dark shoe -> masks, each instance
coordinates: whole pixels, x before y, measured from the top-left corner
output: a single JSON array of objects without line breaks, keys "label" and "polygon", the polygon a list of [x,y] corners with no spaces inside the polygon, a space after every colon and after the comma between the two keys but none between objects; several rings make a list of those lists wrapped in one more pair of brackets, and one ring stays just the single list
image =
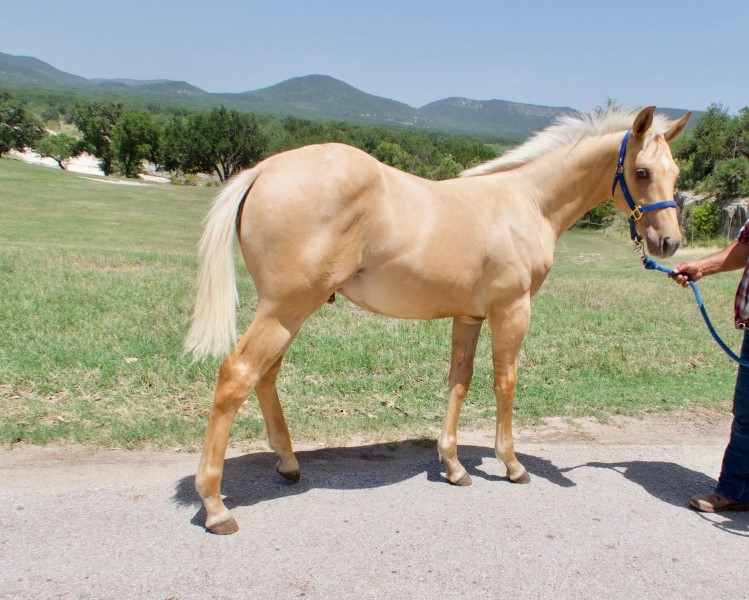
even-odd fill
[{"label": "dark shoe", "polygon": [[749,503],[739,503],[726,498],[715,492],[710,494],[693,496],[689,501],[689,505],[699,511],[711,513],[725,511],[749,511]]}]

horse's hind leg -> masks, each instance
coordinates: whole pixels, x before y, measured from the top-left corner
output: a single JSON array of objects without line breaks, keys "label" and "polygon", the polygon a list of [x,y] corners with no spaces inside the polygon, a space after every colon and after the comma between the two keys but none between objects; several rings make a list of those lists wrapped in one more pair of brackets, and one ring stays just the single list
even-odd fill
[{"label": "horse's hind leg", "polygon": [[293,453],[289,432],[280,403],[276,386],[276,379],[283,359],[279,359],[262,378],[257,386],[256,391],[266,427],[270,447],[279,457],[276,467],[277,472],[286,479],[293,482],[298,481],[300,476],[299,465],[297,460]]},{"label": "horse's hind leg", "polygon": [[[274,366],[280,366],[280,360],[307,315],[281,321],[272,311],[264,310],[261,304],[253,322],[232,353],[221,365],[213,404],[209,419],[200,462],[196,476],[196,487],[206,510],[206,528],[215,533],[234,533],[239,527],[222,501],[220,489],[223,470],[223,464],[229,436],[234,419],[241,405]],[[281,414],[279,422],[277,416],[273,423],[280,423],[284,420]]]},{"label": "horse's hind leg", "polygon": [[440,458],[446,467],[448,480],[455,485],[464,486],[471,484],[471,479],[457,458],[457,428],[459,415],[463,401],[467,395],[472,377],[475,352],[481,328],[483,321],[465,322],[456,317],[453,321],[451,363],[449,379],[449,403],[442,430],[438,443],[438,450]]}]

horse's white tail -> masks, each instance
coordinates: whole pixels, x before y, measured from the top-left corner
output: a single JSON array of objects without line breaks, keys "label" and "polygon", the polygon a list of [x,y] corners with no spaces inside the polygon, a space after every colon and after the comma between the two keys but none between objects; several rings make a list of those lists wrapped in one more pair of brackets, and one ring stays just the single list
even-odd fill
[{"label": "horse's white tail", "polygon": [[222,357],[229,352],[236,340],[236,311],[237,299],[233,247],[237,215],[241,201],[261,171],[256,168],[237,174],[216,197],[204,222],[204,231],[198,246],[198,287],[191,325],[184,344],[184,353],[192,353],[195,361],[210,356]]}]

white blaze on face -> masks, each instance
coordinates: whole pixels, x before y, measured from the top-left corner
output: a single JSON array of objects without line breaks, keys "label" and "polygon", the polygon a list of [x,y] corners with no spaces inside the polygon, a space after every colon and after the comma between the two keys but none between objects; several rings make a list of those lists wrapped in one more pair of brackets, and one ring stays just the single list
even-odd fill
[{"label": "white blaze on face", "polygon": [[671,163],[670,162],[667,156],[663,155],[661,158],[664,169],[667,172],[669,172]]}]

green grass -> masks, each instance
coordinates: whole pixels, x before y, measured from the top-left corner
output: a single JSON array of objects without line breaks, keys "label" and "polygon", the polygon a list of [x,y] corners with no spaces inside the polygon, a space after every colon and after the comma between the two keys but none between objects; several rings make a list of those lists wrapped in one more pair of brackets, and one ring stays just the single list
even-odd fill
[{"label": "green grass", "polygon": [[[194,448],[200,445],[219,361],[194,364],[180,354],[194,293],[195,249],[204,215],[215,189],[164,186],[135,187],[104,184],[73,174],[2,159],[0,163],[0,444],[22,440],[31,443],[71,442],[120,447],[148,446]],[[709,337],[691,295],[660,274],[644,271],[624,236],[570,231],[559,241],[553,270],[534,302],[530,332],[522,351],[515,409],[516,422],[534,425],[546,417],[591,415],[604,419],[613,415],[698,407],[727,408],[736,369]],[[412,436],[435,436],[445,411],[450,342],[450,321],[418,322],[392,320],[372,315],[340,298],[311,317],[288,353],[278,386],[293,438],[334,441],[361,435],[378,440]],[[492,427],[495,414],[488,331],[483,328],[472,389],[461,416],[461,428]],[[737,273],[710,277],[699,285],[716,326],[732,347],[738,348],[740,337],[731,325],[733,296],[738,278]],[[256,400],[244,404],[233,431],[232,444],[252,443],[266,436]],[[251,281],[240,264],[240,326],[249,324],[255,300]]]}]

